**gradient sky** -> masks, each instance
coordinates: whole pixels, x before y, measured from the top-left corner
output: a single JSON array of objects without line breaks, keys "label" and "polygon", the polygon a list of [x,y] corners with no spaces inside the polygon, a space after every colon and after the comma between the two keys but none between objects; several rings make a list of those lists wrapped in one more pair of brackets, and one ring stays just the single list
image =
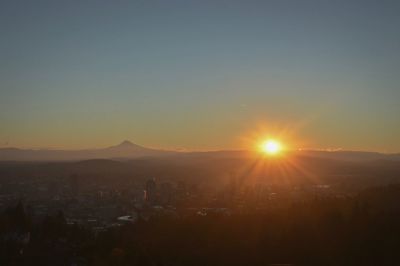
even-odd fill
[{"label": "gradient sky", "polygon": [[242,148],[244,140],[259,130],[259,134],[278,134],[282,131],[289,132],[298,147],[331,148],[400,152],[400,1],[351,1],[319,0],[311,1],[287,0],[265,1],[151,1],[83,1],[35,1],[1,0],[0,5],[0,146],[7,147],[83,148],[108,146],[126,139],[147,146],[169,148],[202,149]]}]

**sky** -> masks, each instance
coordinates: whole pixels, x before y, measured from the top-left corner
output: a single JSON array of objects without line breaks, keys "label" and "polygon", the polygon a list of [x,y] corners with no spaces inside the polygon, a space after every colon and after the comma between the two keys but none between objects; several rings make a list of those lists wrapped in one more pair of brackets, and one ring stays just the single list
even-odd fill
[{"label": "sky", "polygon": [[400,153],[400,1],[341,0],[211,1],[154,1],[150,0],[136,1],[72,1],[38,1],[1,0],[0,8],[0,147],[77,149],[109,146],[127,139],[145,146],[173,149],[203,150],[245,148],[251,136],[274,136],[288,139],[293,147],[301,148],[363,150]]}]

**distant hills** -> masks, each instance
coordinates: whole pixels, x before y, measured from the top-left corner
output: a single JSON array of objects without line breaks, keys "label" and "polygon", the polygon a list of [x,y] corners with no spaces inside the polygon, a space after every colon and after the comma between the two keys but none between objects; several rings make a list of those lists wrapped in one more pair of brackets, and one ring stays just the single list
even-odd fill
[{"label": "distant hills", "polygon": [[[71,150],[30,149],[6,148],[0,148],[0,161],[77,161],[95,159],[114,159],[118,160],[129,159],[133,159],[147,157],[164,157],[168,156],[189,157],[206,157],[210,159],[229,157],[237,157],[248,156],[248,152],[244,151],[221,151],[199,152],[180,152],[156,149],[144,147],[126,140],[117,145],[105,148],[97,149]],[[349,161],[393,160],[400,161],[400,154],[384,154],[375,152],[353,151],[327,151],[305,150],[292,152],[294,155]]]},{"label": "distant hills", "polygon": [[278,184],[333,184],[347,188],[372,186],[398,183],[400,176],[400,154],[384,154],[373,152],[347,151],[325,151],[305,150],[288,152],[283,160],[264,156],[254,152],[241,150],[196,152],[177,152],[147,148],[128,141],[124,141],[117,145],[105,148],[70,151],[60,150],[28,150],[12,148],[6,148],[0,149],[0,178],[11,180],[22,177],[59,178],[66,178],[71,175],[77,175],[89,182],[100,182],[112,186],[118,184],[122,185],[132,181],[144,184],[149,177],[157,177],[160,182],[175,180],[185,180],[189,182],[218,185],[230,183],[232,178],[243,184],[255,184],[259,183]]},{"label": "distant hills", "polygon": [[400,161],[400,154],[387,154],[375,152],[357,151],[323,151],[307,150],[299,151],[299,155],[300,154],[313,157],[318,157],[338,160],[355,161],[381,160],[396,160]]},{"label": "distant hills", "polygon": [[94,159],[127,159],[143,157],[156,157],[176,154],[176,152],[170,151],[146,148],[126,140],[117,145],[105,148],[99,149],[71,150],[61,150],[39,149],[29,149],[7,148],[0,148],[0,161],[72,161]]}]

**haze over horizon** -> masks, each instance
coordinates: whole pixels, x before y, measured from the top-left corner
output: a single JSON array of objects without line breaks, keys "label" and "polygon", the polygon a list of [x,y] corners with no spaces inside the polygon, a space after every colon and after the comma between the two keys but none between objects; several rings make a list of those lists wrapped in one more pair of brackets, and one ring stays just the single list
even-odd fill
[{"label": "haze over horizon", "polygon": [[[112,149],[124,150],[128,151],[133,149],[144,150],[152,150],[155,152],[171,152],[171,154],[181,153],[214,152],[252,152],[255,156],[257,152],[262,153],[262,151],[258,151],[256,147],[250,147],[239,149],[197,149],[171,148],[167,149],[158,147],[150,146],[146,146],[133,142],[129,140],[123,140],[123,141],[106,146],[94,147],[82,147],[75,149],[72,148],[68,149],[64,149],[57,147],[50,148],[42,147],[0,147],[0,151],[6,151],[10,149],[15,149],[23,151],[64,151],[68,152],[79,151],[96,151]],[[316,152],[316,156],[319,152],[328,153],[355,153],[356,158],[357,154],[362,157],[365,154],[371,154],[373,153],[385,155],[392,155],[397,157],[400,153],[400,152],[383,152],[367,150],[347,150],[339,148],[327,148],[323,149],[313,148],[302,148],[288,147],[284,152],[285,154],[295,152]],[[91,159],[90,154],[87,159]],[[155,154],[151,156],[159,156]]]},{"label": "haze over horizon", "polygon": [[127,139],[144,146],[167,149],[209,150],[222,149],[246,149],[253,133],[287,137],[294,148],[334,149],[375,151],[396,153],[400,151],[400,74],[400,34],[400,3],[396,1],[310,1],[295,1],[142,1],[122,2],[96,1],[95,3],[78,1],[3,1],[0,5],[0,28],[3,40],[0,45],[0,147],[79,149],[106,147]]}]

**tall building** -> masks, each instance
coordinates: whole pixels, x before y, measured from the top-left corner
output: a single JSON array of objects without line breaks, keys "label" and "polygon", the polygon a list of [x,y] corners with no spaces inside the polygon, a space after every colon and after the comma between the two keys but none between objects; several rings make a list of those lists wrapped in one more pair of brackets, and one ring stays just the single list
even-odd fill
[{"label": "tall building", "polygon": [[146,182],[146,187],[145,198],[146,202],[151,203],[149,204],[154,204],[156,200],[156,183],[154,178],[150,179]]}]

